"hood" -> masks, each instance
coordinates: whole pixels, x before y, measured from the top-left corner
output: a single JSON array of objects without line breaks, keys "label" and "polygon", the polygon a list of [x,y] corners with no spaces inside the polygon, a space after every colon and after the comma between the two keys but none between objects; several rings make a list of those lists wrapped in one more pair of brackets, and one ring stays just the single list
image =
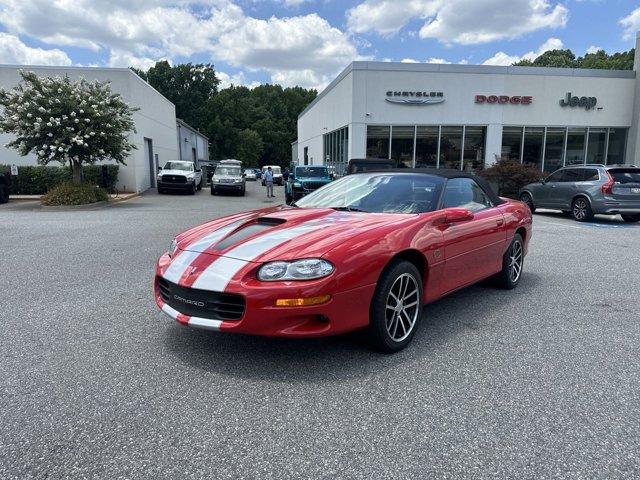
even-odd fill
[{"label": "hood", "polygon": [[195,173],[193,171],[189,172],[189,171],[170,169],[163,169],[158,172],[158,174],[163,175],[176,175],[187,176],[192,175]]},{"label": "hood", "polygon": [[283,207],[276,207],[228,217],[197,227],[178,236],[178,248],[181,250],[227,257],[248,261],[290,260],[300,258],[320,257],[337,246],[367,231],[382,226],[414,219],[416,215],[406,214],[376,214],[353,212],[341,212],[330,209],[299,209]]}]

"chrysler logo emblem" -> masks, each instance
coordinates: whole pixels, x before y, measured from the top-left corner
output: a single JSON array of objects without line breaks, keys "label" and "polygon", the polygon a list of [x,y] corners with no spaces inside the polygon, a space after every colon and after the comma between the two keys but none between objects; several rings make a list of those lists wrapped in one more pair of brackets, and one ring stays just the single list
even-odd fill
[{"label": "chrysler logo emblem", "polygon": [[433,91],[429,92],[421,91],[386,91],[386,101],[392,103],[411,105],[426,105],[442,103],[445,99],[443,93],[439,91]]}]

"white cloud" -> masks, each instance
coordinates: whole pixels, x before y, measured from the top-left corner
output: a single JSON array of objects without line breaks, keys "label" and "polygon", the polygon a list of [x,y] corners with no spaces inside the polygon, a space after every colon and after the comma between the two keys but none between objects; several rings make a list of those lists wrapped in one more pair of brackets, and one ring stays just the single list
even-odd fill
[{"label": "white cloud", "polygon": [[249,88],[254,88],[260,85],[260,82],[256,81],[248,82],[245,76],[244,72],[241,71],[235,74],[231,75],[217,70],[216,75],[219,80],[220,80],[219,89],[229,88],[231,85],[238,86],[245,86]]},{"label": "white cloud", "polygon": [[414,59],[408,58],[406,58],[401,60],[401,63],[420,63],[420,62]]},{"label": "white cloud", "polygon": [[408,0],[399,5],[397,1],[393,0],[365,0],[364,2],[348,10],[346,14],[349,30],[355,33],[364,33],[373,31],[385,36],[389,36],[395,34],[408,22],[414,18],[426,18],[427,15],[434,15],[437,11],[437,5],[440,1],[426,0]]},{"label": "white cloud", "polygon": [[533,61],[539,56],[549,50],[562,49],[563,43],[559,38],[550,38],[542,44],[536,51],[531,51],[526,53],[521,56],[515,55],[509,55],[504,52],[500,51],[495,54],[491,57],[483,62],[483,65],[500,65],[507,66],[524,59]]},{"label": "white cloud", "polygon": [[598,51],[602,50],[602,48],[597,46],[591,45],[586,49],[586,53],[589,54],[597,53]]},{"label": "white cloud", "polygon": [[[0,22],[10,33],[28,36],[52,45],[72,46],[108,52],[108,64],[115,66],[131,65],[146,68],[160,59],[188,58],[193,55],[208,55],[213,61],[220,60],[247,70],[261,70],[267,72],[273,80],[280,79],[288,85],[299,84],[306,87],[322,87],[352,60],[364,58],[359,55],[357,42],[316,14],[283,18],[256,19],[246,15],[241,8],[230,0],[58,0],[0,0]],[[294,6],[303,0],[278,0]]]},{"label": "white cloud", "polygon": [[633,39],[635,35],[640,29],[640,7],[636,7],[630,14],[623,18],[619,20],[620,25],[624,28],[623,35],[623,39]]},{"label": "white cloud", "polygon": [[26,45],[16,36],[0,32],[0,63],[11,64],[44,65],[50,65],[65,66],[73,64],[71,60],[66,53],[58,49],[49,49],[51,50],[30,47]]},{"label": "white cloud", "polygon": [[353,60],[361,58],[348,36],[338,29],[331,27],[327,21],[315,14],[286,18],[271,17],[267,20],[248,18],[240,25],[222,34],[213,48],[215,55],[232,65],[255,70],[263,69],[271,74],[272,81],[286,85],[296,85],[321,88],[342,69]]},{"label": "white cloud", "polygon": [[438,64],[451,64],[451,62],[446,60],[442,58],[430,57],[427,61],[427,63]]},{"label": "white cloud", "polygon": [[395,0],[366,0],[357,6],[347,11],[347,24],[352,33],[376,32],[385,36],[395,35],[411,20],[424,19],[425,23],[419,31],[420,38],[434,38],[444,43],[475,44],[518,37],[524,34],[546,28],[557,28],[566,26],[568,18],[568,9],[562,4],[545,0],[409,0],[400,6]]}]

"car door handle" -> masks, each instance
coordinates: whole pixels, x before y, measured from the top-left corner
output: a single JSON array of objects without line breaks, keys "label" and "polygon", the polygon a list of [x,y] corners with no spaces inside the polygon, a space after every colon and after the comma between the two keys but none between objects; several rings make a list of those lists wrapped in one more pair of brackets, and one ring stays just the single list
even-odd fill
[{"label": "car door handle", "polygon": [[502,219],[498,219],[496,222],[498,226],[502,226],[504,224],[504,220]]}]

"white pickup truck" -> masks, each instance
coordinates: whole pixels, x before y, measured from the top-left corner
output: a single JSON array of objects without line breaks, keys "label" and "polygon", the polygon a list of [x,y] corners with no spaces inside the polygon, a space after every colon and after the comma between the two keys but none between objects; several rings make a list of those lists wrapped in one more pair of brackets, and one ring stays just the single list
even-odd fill
[{"label": "white pickup truck", "polygon": [[180,190],[189,192],[191,194],[195,194],[197,190],[201,190],[203,185],[203,177],[202,170],[196,167],[194,163],[189,161],[169,161],[159,171],[157,175],[157,187],[158,193],[164,193],[171,190]]}]

